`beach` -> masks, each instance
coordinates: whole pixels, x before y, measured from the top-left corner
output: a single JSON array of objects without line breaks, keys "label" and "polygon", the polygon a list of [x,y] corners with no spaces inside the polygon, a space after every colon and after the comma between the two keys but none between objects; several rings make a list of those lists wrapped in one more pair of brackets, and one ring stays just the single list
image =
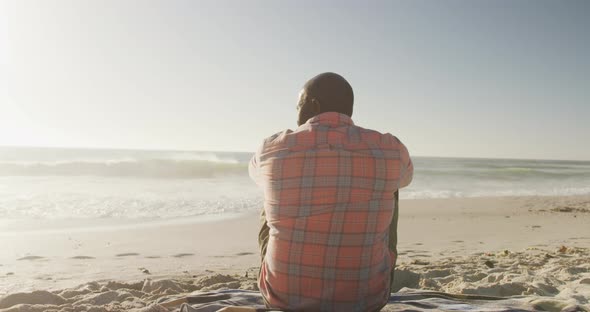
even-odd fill
[{"label": "beach", "polygon": [[[42,311],[50,309],[58,311],[119,311],[144,308],[161,297],[203,290],[229,288],[256,289],[256,277],[260,260],[257,244],[258,214],[253,211],[240,214],[158,220],[150,222],[132,223],[108,219],[52,220],[2,221],[0,237],[0,311]],[[558,310],[572,304],[589,306],[590,296],[590,195],[577,196],[551,196],[421,199],[405,199],[400,201],[398,257],[394,292],[404,287],[458,293],[503,296],[525,295],[549,301],[549,309]]]},{"label": "beach", "polygon": [[[222,289],[257,290],[256,278],[260,262],[257,240],[260,210],[263,204],[263,192],[249,179],[247,167],[253,154],[237,152],[64,149],[54,148],[0,148],[0,311],[144,311],[155,304],[195,292]],[[398,258],[393,291],[428,290],[450,293],[501,296],[525,295],[526,300],[552,300],[543,309],[555,311],[573,305],[589,305],[590,194],[590,162],[574,161],[414,157],[416,169],[413,184],[401,190],[398,235]]]},{"label": "beach", "polygon": [[[0,0],[0,312],[215,312],[231,306],[269,312],[275,307],[308,311],[459,312],[590,312],[590,83],[590,0],[584,1],[247,1],[80,1]],[[395,237],[387,226],[395,221]]]}]

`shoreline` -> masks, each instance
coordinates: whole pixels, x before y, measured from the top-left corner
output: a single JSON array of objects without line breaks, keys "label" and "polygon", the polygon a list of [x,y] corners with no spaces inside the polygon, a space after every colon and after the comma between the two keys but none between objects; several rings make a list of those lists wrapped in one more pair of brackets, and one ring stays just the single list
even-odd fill
[{"label": "shoreline", "polygon": [[[0,220],[0,236],[27,234],[57,233],[64,232],[87,232],[92,231],[97,232],[132,229],[192,224],[209,223],[217,223],[256,216],[260,213],[249,211],[248,212],[213,214],[206,214],[167,218],[81,218],[59,219],[37,219],[12,218]],[[464,197],[432,198],[400,198],[400,213],[402,213],[406,204],[412,209],[416,207],[422,209],[427,206],[441,206],[458,205],[464,207],[466,203],[509,202],[537,202],[547,200],[554,208],[558,205],[562,205],[568,198],[574,201],[588,199],[590,202],[590,194],[582,195],[531,195]],[[590,212],[590,204],[582,206],[580,213]],[[485,208],[475,205],[468,209],[488,209],[490,205],[485,203]],[[537,212],[550,212],[549,209],[540,208]]]},{"label": "shoreline", "polygon": [[245,213],[233,213],[169,218],[167,219],[160,218],[124,219],[92,218],[64,219],[37,219],[33,220],[19,219],[8,219],[0,221],[0,236],[8,236],[38,234],[45,234],[87,232],[99,232],[148,228],[179,225],[209,223],[217,223],[229,220],[247,217],[252,213],[247,212]]}]

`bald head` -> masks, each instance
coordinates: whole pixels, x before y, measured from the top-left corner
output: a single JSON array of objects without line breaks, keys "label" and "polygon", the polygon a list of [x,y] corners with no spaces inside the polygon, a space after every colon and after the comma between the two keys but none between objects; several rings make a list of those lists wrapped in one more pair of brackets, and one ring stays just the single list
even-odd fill
[{"label": "bald head", "polygon": [[348,82],[341,76],[335,73],[327,72],[318,75],[309,80],[304,86],[300,94],[298,109],[299,109],[299,115],[298,124],[300,125],[304,123],[309,119],[321,113],[328,112],[336,112],[352,116],[354,97],[352,88]]}]

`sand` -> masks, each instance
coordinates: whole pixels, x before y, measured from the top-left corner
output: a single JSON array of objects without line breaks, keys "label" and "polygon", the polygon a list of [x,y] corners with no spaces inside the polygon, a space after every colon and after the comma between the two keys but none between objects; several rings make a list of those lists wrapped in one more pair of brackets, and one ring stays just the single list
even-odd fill
[{"label": "sand", "polygon": [[[38,221],[0,220],[0,311],[116,311],[141,310],[165,296],[186,294],[194,291],[228,288],[254,289],[259,260],[256,242],[258,223],[258,215],[249,214],[223,218],[189,218],[178,220],[78,220]],[[396,274],[396,290],[405,287],[449,292],[505,296],[526,295],[533,301],[549,310],[558,310],[571,304],[588,305],[590,298],[590,196],[568,197],[528,197],[404,200],[400,204],[399,247],[398,270]]]}]

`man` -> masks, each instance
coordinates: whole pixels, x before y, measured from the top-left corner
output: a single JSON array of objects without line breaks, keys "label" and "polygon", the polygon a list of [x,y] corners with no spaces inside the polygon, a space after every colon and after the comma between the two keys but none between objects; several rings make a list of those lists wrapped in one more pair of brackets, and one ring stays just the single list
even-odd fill
[{"label": "man", "polygon": [[394,136],[356,126],[351,119],[353,108],[353,89],[344,78],[334,73],[323,73],[309,80],[304,86],[299,96],[297,129],[283,131],[265,139],[260,149],[252,158],[249,169],[251,176],[264,191],[263,224],[259,238],[262,260],[258,283],[262,295],[269,307],[300,311],[379,311],[389,299],[392,273],[396,258],[397,190],[411,183],[413,167],[406,147]]}]

